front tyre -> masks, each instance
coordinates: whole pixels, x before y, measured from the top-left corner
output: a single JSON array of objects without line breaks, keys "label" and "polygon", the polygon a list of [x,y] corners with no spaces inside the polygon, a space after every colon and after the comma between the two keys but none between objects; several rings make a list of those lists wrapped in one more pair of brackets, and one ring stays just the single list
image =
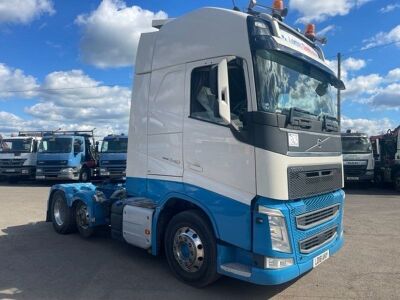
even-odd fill
[{"label": "front tyre", "polygon": [[61,191],[56,191],[52,197],[51,210],[51,218],[53,226],[56,232],[62,234],[66,234],[70,233],[74,230],[75,226],[75,221],[72,209],[68,205],[63,192]]},{"label": "front tyre", "polygon": [[90,178],[90,169],[86,167],[83,167],[81,170],[79,178],[80,183],[81,182],[85,182],[83,183],[89,182]]},{"label": "front tyre", "polygon": [[90,217],[88,211],[87,205],[82,202],[79,202],[76,206],[75,215],[77,228],[81,236],[85,238],[88,238],[92,236],[94,232],[94,228],[90,226]]},{"label": "front tyre", "polygon": [[176,277],[185,282],[196,287],[204,287],[216,281],[219,277],[217,273],[217,259],[216,240],[210,225],[202,214],[196,210],[188,210],[174,216],[169,223],[166,231],[164,243],[166,256],[169,266]]}]

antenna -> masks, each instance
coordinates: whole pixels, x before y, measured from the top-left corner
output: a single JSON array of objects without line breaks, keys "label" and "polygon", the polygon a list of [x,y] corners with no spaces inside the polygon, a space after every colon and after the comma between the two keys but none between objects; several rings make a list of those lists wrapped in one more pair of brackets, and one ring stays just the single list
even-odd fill
[{"label": "antenna", "polygon": [[233,6],[233,10],[238,11],[239,11],[241,10],[237,7],[239,6],[236,6],[235,0],[232,0]]}]

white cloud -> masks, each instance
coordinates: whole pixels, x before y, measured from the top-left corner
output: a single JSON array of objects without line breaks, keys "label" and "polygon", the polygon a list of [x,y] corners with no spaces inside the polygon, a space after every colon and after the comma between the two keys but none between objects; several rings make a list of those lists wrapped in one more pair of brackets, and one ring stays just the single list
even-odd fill
[{"label": "white cloud", "polygon": [[366,61],[362,59],[356,59],[351,57],[343,61],[343,66],[346,70],[353,71],[357,71],[365,67],[366,65]]},{"label": "white cloud", "polygon": [[137,6],[127,6],[125,2],[120,0],[103,0],[100,4],[97,9],[88,14],[79,15],[75,21],[82,29],[82,35],[80,48],[83,61],[101,68],[130,66],[134,64],[137,49],[140,36],[142,32],[148,32],[154,30],[151,25],[152,19],[164,19],[168,17],[166,13],[162,11],[155,13],[141,8]]},{"label": "white cloud", "polygon": [[397,43],[398,46],[400,46],[400,25],[395,26],[391,31],[387,32],[380,32],[373,37],[368,39],[364,40],[365,45],[362,49],[362,50],[367,49],[374,47],[393,43]]},{"label": "white cloud", "polygon": [[317,33],[317,36],[325,36],[330,32],[332,32],[336,30],[336,26],[334,25],[328,25]]},{"label": "white cloud", "polygon": [[376,107],[385,109],[391,109],[400,110],[400,84],[397,83],[393,83],[380,90],[373,96],[371,100],[371,104]]},{"label": "white cloud", "polygon": [[0,111],[0,132],[6,133],[15,132],[22,129],[27,130],[55,130],[59,128],[66,130],[90,129],[97,128],[98,134],[121,133],[127,133],[129,122],[130,102],[131,92],[129,88],[118,86],[107,86],[95,80],[80,70],[63,71],[53,72],[47,75],[40,86],[33,77],[27,76],[20,70],[15,70],[0,64],[0,90],[18,90],[35,89],[35,92],[15,93],[3,93],[1,100],[8,96],[9,103],[19,97],[32,98],[38,100],[36,104],[25,108],[25,113],[30,116],[30,120],[24,120],[5,111]]},{"label": "white cloud", "polygon": [[346,90],[342,93],[346,97],[354,97],[359,95],[364,94],[370,95],[378,91],[379,86],[383,83],[384,78],[377,74],[370,74],[368,75],[358,76],[346,81]]},{"label": "white cloud", "polygon": [[[17,97],[22,98],[29,98],[34,97],[36,93],[32,90],[39,86],[35,78],[32,76],[25,75],[23,71],[19,69],[14,69],[4,64],[0,63],[0,101],[9,98]],[[25,91],[23,92],[17,92],[15,91]]]},{"label": "white cloud", "polygon": [[53,2],[50,0],[0,0],[0,23],[17,23],[26,24],[30,22],[44,14],[48,14],[51,15],[55,13],[53,6]]},{"label": "white cloud", "polygon": [[379,11],[382,13],[388,13],[393,11],[399,8],[400,8],[400,3],[393,3],[395,4],[390,4],[386,6],[381,8]]},{"label": "white cloud", "polygon": [[396,68],[388,72],[388,75],[386,76],[387,80],[391,82],[400,81],[400,68]]},{"label": "white cloud", "polygon": [[302,16],[301,18],[296,21],[301,23],[305,23],[313,21],[320,22],[325,20],[330,17],[347,15],[351,9],[360,7],[371,0],[327,0],[321,1],[299,0],[291,0],[289,5],[291,9],[297,10]]},{"label": "white cloud", "polygon": [[342,121],[341,126],[343,131],[349,129],[360,132],[366,133],[370,135],[377,135],[387,131],[390,128],[394,128],[395,126],[392,120],[385,118],[378,120],[365,119],[361,118],[355,119],[347,118],[346,116],[342,116]]}]

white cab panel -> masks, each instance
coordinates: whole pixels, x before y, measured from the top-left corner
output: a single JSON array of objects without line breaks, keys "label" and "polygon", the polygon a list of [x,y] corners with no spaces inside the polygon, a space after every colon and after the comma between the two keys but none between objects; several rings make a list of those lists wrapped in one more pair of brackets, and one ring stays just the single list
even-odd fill
[{"label": "white cab panel", "polygon": [[[289,200],[288,189],[288,179],[287,168],[293,166],[313,166],[317,165],[342,164],[343,156],[325,157],[292,157],[264,150],[264,149],[255,148],[257,167],[256,177],[257,179],[257,195],[277,200]],[[343,185],[343,177],[342,179],[342,187]]]},{"label": "white cab panel", "polygon": [[182,145],[182,133],[173,133],[169,134],[164,134],[148,135],[148,175],[177,176],[183,176]]},{"label": "white cab panel", "polygon": [[182,132],[183,122],[184,97],[185,75],[185,66],[184,65],[161,70],[154,71],[151,76],[151,82],[149,98],[149,109],[148,130],[148,134],[158,134]]},{"label": "white cab panel", "polygon": [[136,75],[135,78],[131,109],[128,146],[127,157],[127,177],[140,177],[145,178],[147,173],[147,129],[148,97],[150,74],[144,74],[142,75]]},{"label": "white cab panel", "polygon": [[155,42],[157,34],[157,32],[151,32],[147,33],[142,33],[140,38],[140,42],[138,46],[136,62],[135,67],[136,74],[140,74],[150,72],[152,69],[152,65],[154,49]]},{"label": "white cab panel", "polygon": [[131,244],[144,249],[149,249],[151,246],[152,220],[153,213],[153,209],[138,207],[134,206],[126,205],[123,212],[123,236],[127,243]]}]

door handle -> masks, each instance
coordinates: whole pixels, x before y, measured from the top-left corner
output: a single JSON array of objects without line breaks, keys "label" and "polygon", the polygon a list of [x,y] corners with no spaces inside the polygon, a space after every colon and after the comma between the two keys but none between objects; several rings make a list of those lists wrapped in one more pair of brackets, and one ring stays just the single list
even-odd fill
[{"label": "door handle", "polygon": [[203,168],[199,165],[201,164],[195,163],[188,163],[190,169],[197,172],[203,172]]}]

